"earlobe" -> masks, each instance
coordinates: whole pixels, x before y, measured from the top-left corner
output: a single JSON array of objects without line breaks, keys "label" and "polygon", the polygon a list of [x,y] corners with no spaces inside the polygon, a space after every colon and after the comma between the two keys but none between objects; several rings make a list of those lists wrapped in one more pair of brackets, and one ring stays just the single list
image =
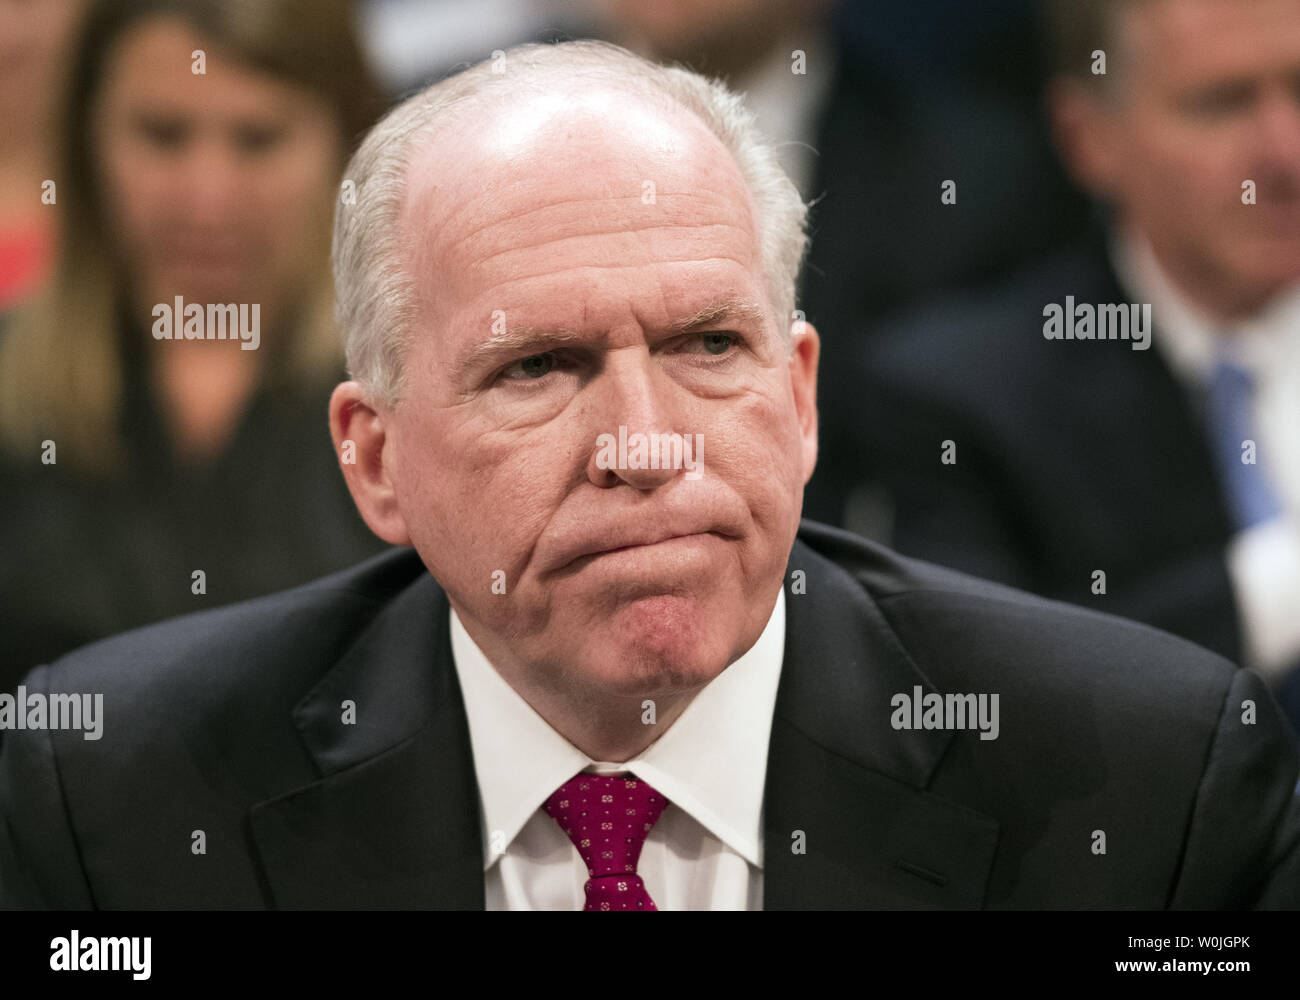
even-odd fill
[{"label": "earlobe", "polygon": [[369,403],[359,382],[349,381],[337,385],[331,397],[329,411],[330,428],[337,458],[353,499],[362,518],[376,535],[393,545],[410,545],[410,537],[398,504],[395,486],[390,473],[390,463],[385,460],[386,446],[391,450],[391,412]]}]

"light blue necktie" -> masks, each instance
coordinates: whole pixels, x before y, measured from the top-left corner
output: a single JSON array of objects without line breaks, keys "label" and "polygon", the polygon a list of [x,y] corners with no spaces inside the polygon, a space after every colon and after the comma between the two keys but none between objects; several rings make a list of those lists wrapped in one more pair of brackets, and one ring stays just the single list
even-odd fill
[{"label": "light blue necktie", "polygon": [[[1207,414],[1211,446],[1227,494],[1225,498],[1236,529],[1240,531],[1268,521],[1281,514],[1282,507],[1262,466],[1254,424],[1254,377],[1246,368],[1221,359],[1215,366],[1207,390]],[[1256,442],[1254,463],[1245,462],[1247,439]]]}]

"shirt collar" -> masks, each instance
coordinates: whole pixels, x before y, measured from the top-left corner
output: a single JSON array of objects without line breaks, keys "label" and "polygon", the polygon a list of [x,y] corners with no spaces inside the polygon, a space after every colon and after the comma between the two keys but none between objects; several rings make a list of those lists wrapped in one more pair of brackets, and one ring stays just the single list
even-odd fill
[{"label": "shirt collar", "polygon": [[499,675],[465,629],[453,608],[450,612],[452,653],[465,703],[481,804],[484,866],[487,871],[546,799],[563,783],[584,769],[600,773],[634,772],[753,865],[761,867],[762,828],[761,815],[770,733],[785,644],[784,589],[780,590],[765,629],[752,647],[699,692],[675,722],[637,757],[624,763],[595,762],[558,733]]},{"label": "shirt collar", "polygon": [[1120,283],[1135,301],[1151,303],[1154,320],[1154,338],[1173,369],[1183,378],[1204,381],[1217,360],[1232,360],[1264,378],[1300,355],[1300,281],[1279,295],[1253,316],[1232,321],[1219,321],[1187,298],[1160,264],[1149,241],[1134,228],[1121,228],[1112,235],[1111,256]]}]

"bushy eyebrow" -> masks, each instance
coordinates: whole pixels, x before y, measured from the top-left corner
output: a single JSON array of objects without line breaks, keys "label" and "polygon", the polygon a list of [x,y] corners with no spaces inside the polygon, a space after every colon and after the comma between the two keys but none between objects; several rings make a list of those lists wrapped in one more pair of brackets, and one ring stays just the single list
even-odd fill
[{"label": "bushy eyebrow", "polygon": [[672,324],[671,331],[675,333],[687,333],[706,328],[729,324],[736,324],[762,327],[766,319],[766,313],[758,303],[732,299],[728,299],[709,305],[690,317]]},{"label": "bushy eyebrow", "polygon": [[[496,334],[472,346],[453,365],[453,384],[459,384],[465,378],[489,366],[495,358],[527,357],[574,344],[589,343],[589,336],[576,331],[552,328],[524,327]],[[689,317],[673,322],[668,329],[669,333],[679,335],[730,324],[762,328],[766,320],[766,311],[756,302],[733,299],[725,299],[708,305]]]},{"label": "bushy eyebrow", "polygon": [[573,344],[589,342],[589,336],[573,331],[529,327],[511,330],[493,336],[472,346],[455,363],[453,369],[453,383],[458,384],[466,377],[489,366],[495,358],[518,357],[527,357]]}]

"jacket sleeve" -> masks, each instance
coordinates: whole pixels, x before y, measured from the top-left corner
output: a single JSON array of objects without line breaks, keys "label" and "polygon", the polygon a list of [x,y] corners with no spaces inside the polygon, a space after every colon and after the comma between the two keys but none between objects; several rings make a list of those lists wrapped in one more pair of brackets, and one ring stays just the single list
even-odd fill
[{"label": "jacket sleeve", "polygon": [[1230,683],[1204,767],[1186,839],[1180,871],[1170,899],[1171,909],[1300,909],[1300,800],[1296,793],[1298,764],[1296,739],[1260,678],[1250,670],[1237,670]]},{"label": "jacket sleeve", "polygon": [[[0,729],[0,909],[91,909],[95,906],[71,824],[51,731],[47,730]],[[49,668],[42,666],[31,672],[24,682],[29,691],[49,691]]]}]

